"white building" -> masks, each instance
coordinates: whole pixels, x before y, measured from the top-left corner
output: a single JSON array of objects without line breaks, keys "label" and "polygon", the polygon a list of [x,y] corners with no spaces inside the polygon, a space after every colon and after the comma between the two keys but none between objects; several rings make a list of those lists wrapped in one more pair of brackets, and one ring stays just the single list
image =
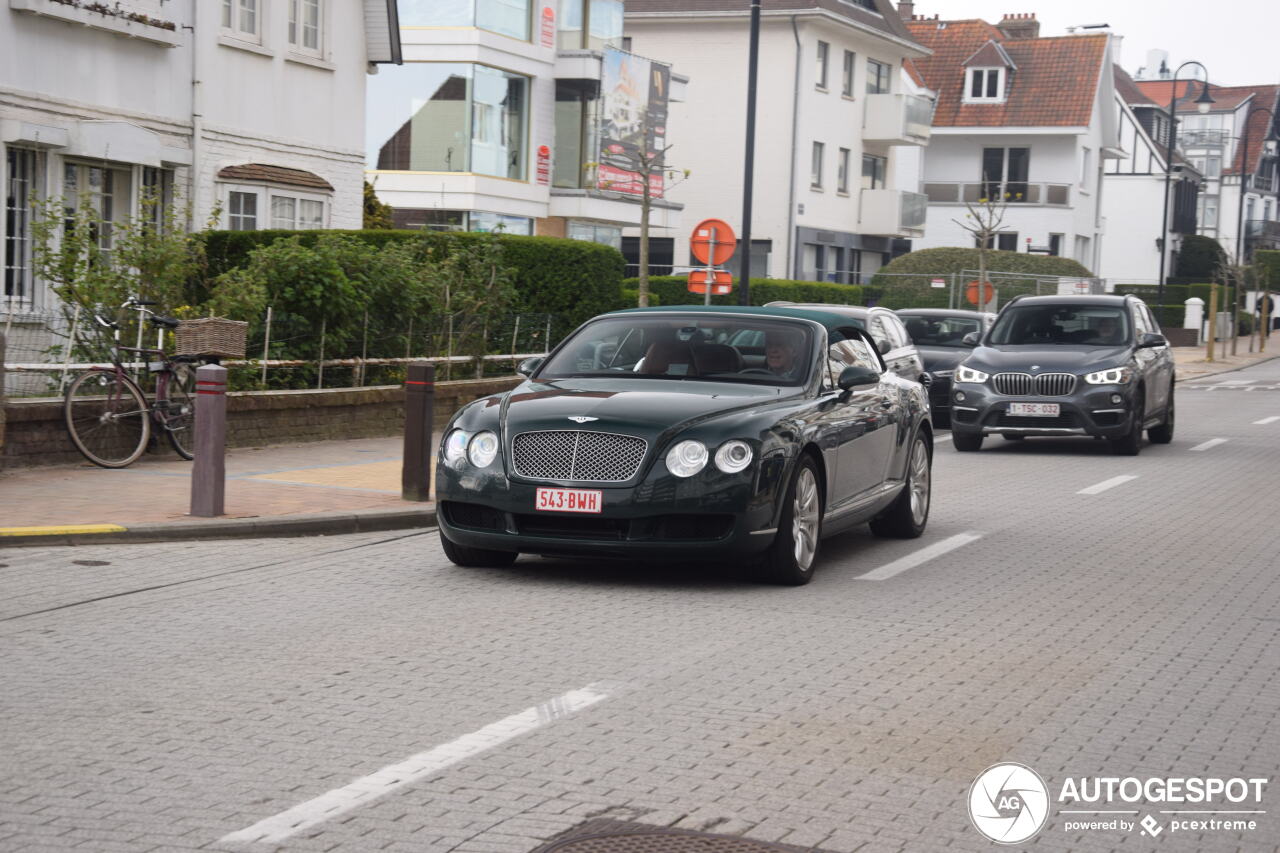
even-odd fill
[{"label": "white building", "polygon": [[1112,71],[1112,36],[1103,33],[1041,38],[1035,15],[1007,15],[997,27],[981,20],[945,20],[916,17],[905,23],[915,39],[932,50],[932,56],[911,63],[919,83],[938,93],[931,142],[923,160],[923,186],[929,200],[925,235],[914,248],[973,247],[975,238],[956,222],[965,220],[965,203],[987,198],[1008,198],[1007,210],[994,248],[1013,251],[1036,251],[1073,258],[1098,274],[1104,230],[1102,202],[1104,161],[1122,156]]},{"label": "white building", "polygon": [[190,206],[193,223],[199,228],[220,207],[222,228],[357,228],[361,226],[365,76],[374,63],[397,62],[399,49],[394,0],[123,0],[110,6],[63,0],[11,0],[0,13],[0,51],[6,71],[0,82],[0,182],[5,188],[6,215],[0,224],[5,253],[3,312],[36,313],[51,307],[44,287],[34,279],[31,263],[30,195],[93,205],[105,219],[119,221],[137,214],[145,191]]},{"label": "white building", "polygon": [[[598,178],[605,104],[622,104],[601,86],[610,60],[641,76],[636,86],[659,80],[663,90],[653,103],[679,100],[685,81],[665,66],[616,52],[622,45],[623,0],[477,0],[471,3],[442,3],[431,0],[401,0],[399,12],[405,64],[387,69],[369,81],[369,113],[365,131],[369,176],[381,201],[392,206],[398,227],[450,230],[489,230],[584,239],[621,247],[623,227],[640,223],[638,197]],[[671,227],[679,220],[678,205],[658,199],[649,220],[656,227]],[[641,111],[650,100],[647,89],[633,93]]]},{"label": "white building", "polygon": [[[1171,128],[1167,110],[1152,102],[1121,67],[1113,67],[1122,156],[1106,161],[1102,205],[1106,229],[1098,272],[1112,283],[1156,284],[1160,278],[1162,249],[1165,275],[1173,274],[1184,236],[1196,233],[1197,196],[1202,177],[1192,164],[1183,157],[1175,145],[1172,152],[1173,169],[1165,174]],[[1168,217],[1162,229],[1162,214]]]},{"label": "white building", "polygon": [[[761,17],[752,218],[752,276],[861,283],[924,230],[924,199],[912,173],[905,185],[895,184],[901,152],[929,143],[931,102],[904,89],[903,61],[928,54],[912,39],[888,0],[763,0]],[[706,217],[726,220],[741,234],[744,177],[749,4],[718,0],[627,0],[626,33],[633,51],[673,61],[692,77],[686,102],[671,107],[672,121],[682,132],[669,160],[692,175],[670,195],[685,205],[684,228],[660,236],[658,257],[668,251],[675,266],[693,263],[688,247],[690,226]],[[736,275],[743,246],[727,266]]]}]

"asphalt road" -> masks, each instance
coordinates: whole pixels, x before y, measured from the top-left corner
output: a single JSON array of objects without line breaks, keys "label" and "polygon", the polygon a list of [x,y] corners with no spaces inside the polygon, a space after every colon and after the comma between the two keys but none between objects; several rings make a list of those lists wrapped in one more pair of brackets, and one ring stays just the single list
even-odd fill
[{"label": "asphalt road", "polygon": [[[462,570],[445,561],[433,532],[308,539],[0,550],[0,850],[368,850],[521,853],[593,816],[685,827],[836,851],[994,849],[970,822],[966,805],[975,775],[996,762],[1020,762],[1043,776],[1052,797],[1044,829],[1022,846],[1046,850],[1275,850],[1280,844],[1280,537],[1280,361],[1179,387],[1176,441],[1129,458],[1111,456],[1104,442],[990,439],[982,453],[960,454],[938,440],[932,520],[922,540],[888,542],[859,531],[827,542],[817,578],[802,589],[744,583],[731,567],[612,565],[525,557],[509,570]],[[1267,778],[1260,800],[1193,805],[1057,802],[1064,781],[1085,777]],[[1159,831],[1075,828],[1075,821],[1150,817]],[[1176,829],[1176,820],[1254,819],[1254,830]],[[1174,815],[1175,810],[1259,811],[1258,815]],[[1064,809],[1125,811],[1119,816],[1064,813]]]}]

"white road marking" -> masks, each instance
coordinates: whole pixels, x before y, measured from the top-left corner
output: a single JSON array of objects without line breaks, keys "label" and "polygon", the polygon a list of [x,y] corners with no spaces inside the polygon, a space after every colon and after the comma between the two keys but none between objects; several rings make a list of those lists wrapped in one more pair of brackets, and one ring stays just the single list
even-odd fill
[{"label": "white road marking", "polygon": [[1081,490],[1076,494],[1087,495],[1095,495],[1135,479],[1137,479],[1137,475],[1120,475],[1101,482]]},{"label": "white road marking", "polygon": [[1280,416],[1271,416],[1252,422],[1256,425],[1264,425],[1279,421],[1280,421]]},{"label": "white road marking", "polygon": [[277,842],[374,800],[383,795],[548,724],[571,715],[607,698],[609,694],[599,685],[588,685],[498,721],[447,743],[417,754],[317,797],[220,839],[220,843],[245,842]]},{"label": "white road marking", "polygon": [[857,580],[886,580],[981,538],[982,534],[974,532],[957,534],[862,575]]},{"label": "white road marking", "polygon": [[1202,443],[1189,449],[1191,452],[1199,451],[1203,451],[1227,442],[1229,439],[1219,438],[1215,438]]}]

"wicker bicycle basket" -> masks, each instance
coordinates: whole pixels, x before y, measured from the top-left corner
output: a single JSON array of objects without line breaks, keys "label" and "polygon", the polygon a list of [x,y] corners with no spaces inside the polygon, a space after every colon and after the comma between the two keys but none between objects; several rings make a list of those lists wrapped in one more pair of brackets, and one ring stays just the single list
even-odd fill
[{"label": "wicker bicycle basket", "polygon": [[222,358],[243,358],[246,353],[247,322],[212,317],[200,319],[183,320],[174,331],[175,351],[177,355],[210,356]]}]

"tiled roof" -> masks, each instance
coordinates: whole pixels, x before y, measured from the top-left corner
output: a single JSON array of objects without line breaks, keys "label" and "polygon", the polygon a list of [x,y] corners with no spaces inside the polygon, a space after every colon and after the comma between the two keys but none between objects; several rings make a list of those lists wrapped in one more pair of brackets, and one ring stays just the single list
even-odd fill
[{"label": "tiled roof", "polygon": [[[1255,92],[1257,87],[1224,87],[1211,84],[1210,95],[1215,102],[1210,109],[1215,111],[1231,109],[1236,107],[1251,94]],[[1172,80],[1144,80],[1134,82],[1138,89],[1157,104],[1168,108],[1173,90]],[[1178,112],[1194,112],[1198,109],[1194,101],[1200,95],[1202,86],[1201,81],[1178,80],[1179,97],[1183,99],[1178,104]]]},{"label": "tiled roof", "polygon": [[989,40],[962,64],[965,66],[985,68],[996,67],[1008,67],[1012,65],[1012,61],[1006,52],[1002,49],[997,41]]},{"label": "tiled roof", "polygon": [[1145,107],[1160,106],[1156,102],[1140,89],[1133,79],[1119,64],[1113,66],[1114,80],[1117,93],[1130,107]]},{"label": "tiled roof", "polygon": [[[876,12],[863,7],[855,0],[761,0],[762,11],[786,11],[823,10],[830,12],[908,41],[913,40],[893,3],[888,0],[872,0]],[[718,13],[733,12],[748,16],[750,9],[750,0],[625,0],[625,14],[655,15],[687,13]]]},{"label": "tiled roof", "polygon": [[[1260,107],[1251,111],[1248,120],[1246,130],[1248,137],[1249,156],[1250,161],[1247,171],[1255,174],[1260,168],[1263,151],[1263,143],[1268,135],[1268,124],[1272,119],[1272,115],[1264,111],[1263,106],[1274,113],[1280,113],[1280,86],[1267,86],[1249,87],[1258,94],[1251,106]],[[1244,152],[1242,145],[1238,145],[1234,160],[1230,169],[1223,169],[1227,173],[1238,174],[1241,170],[1241,165]],[[1216,98],[1215,90],[1211,90],[1211,94]],[[1275,126],[1280,131],[1280,122]]]},{"label": "tiled roof", "polygon": [[[933,51],[933,55],[912,61],[927,87],[940,93],[933,124],[938,127],[985,127],[1088,126],[1091,117],[1108,37],[1104,34],[1009,40],[995,27],[982,20],[943,21],[934,19],[916,19],[905,23],[916,40]],[[988,41],[998,41],[1018,70],[1009,72],[1006,102],[995,104],[967,104],[962,101],[966,73],[962,64]]]},{"label": "tiled roof", "polygon": [[263,164],[246,164],[235,166],[225,167],[218,172],[218,178],[251,182],[263,182],[333,191],[333,187],[328,181],[313,173],[303,170]]}]

